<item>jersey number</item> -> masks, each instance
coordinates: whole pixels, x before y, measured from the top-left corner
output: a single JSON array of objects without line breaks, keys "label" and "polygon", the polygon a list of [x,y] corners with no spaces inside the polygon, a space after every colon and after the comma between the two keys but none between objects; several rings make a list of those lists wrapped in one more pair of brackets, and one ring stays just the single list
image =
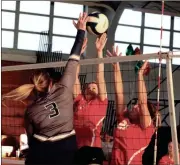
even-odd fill
[{"label": "jersey number", "polygon": [[45,105],[46,110],[47,109],[50,109],[51,113],[49,116],[50,119],[56,117],[60,114],[59,110],[55,102],[52,102],[52,103]]}]

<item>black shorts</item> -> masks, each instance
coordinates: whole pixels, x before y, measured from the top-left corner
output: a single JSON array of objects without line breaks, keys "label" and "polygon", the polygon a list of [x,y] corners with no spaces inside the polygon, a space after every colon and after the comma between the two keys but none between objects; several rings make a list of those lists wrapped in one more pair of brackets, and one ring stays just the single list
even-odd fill
[{"label": "black shorts", "polygon": [[29,147],[29,151],[26,158],[25,164],[28,165],[72,165],[73,163],[74,157],[77,150],[76,139],[76,135],[69,137],[68,138],[53,142],[42,142],[34,138],[32,139],[30,144]]},{"label": "black shorts", "polygon": [[103,162],[105,159],[105,158],[102,148],[95,147],[83,146],[85,147],[81,147],[77,152],[75,157],[75,161],[74,164],[78,165],[82,165],[97,164],[103,164]]}]

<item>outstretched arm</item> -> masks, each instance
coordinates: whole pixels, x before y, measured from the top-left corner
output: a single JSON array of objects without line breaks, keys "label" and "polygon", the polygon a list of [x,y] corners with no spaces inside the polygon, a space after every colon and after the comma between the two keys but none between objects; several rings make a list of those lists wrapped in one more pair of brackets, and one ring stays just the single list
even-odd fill
[{"label": "outstretched arm", "polygon": [[145,82],[144,77],[143,75],[146,68],[148,64],[148,62],[146,61],[141,68],[138,75],[138,101],[140,108],[140,124],[143,129],[147,128],[149,125],[151,121],[150,113],[149,112],[147,102],[147,94]]},{"label": "outstretched arm", "polygon": [[[114,79],[115,97],[116,101],[116,113],[118,122],[120,122],[122,118],[123,113],[125,108],[124,97],[123,89],[123,85],[121,73],[120,67],[119,63],[114,63],[113,66],[114,71],[113,75]],[[116,50],[115,50],[113,46],[113,51],[111,54],[110,51],[107,51],[109,57],[118,56],[122,55],[121,54],[121,52],[119,55],[118,47],[117,45]]]},{"label": "outstretched arm", "polygon": [[79,63],[81,50],[83,45],[84,37],[85,35],[86,23],[88,19],[87,15],[85,12],[82,17],[80,13],[80,16],[77,25],[78,32],[77,33],[74,45],[73,46],[70,54],[71,54],[67,63],[65,69],[62,79],[60,80],[60,84],[67,87],[69,90],[73,92],[73,87],[75,82],[76,76],[77,67]]},{"label": "outstretched arm", "polygon": [[[97,69],[96,81],[97,83],[99,93],[99,97],[101,101],[104,101],[107,97],[106,85],[104,75],[104,64],[102,63],[100,64],[98,64]],[[96,46],[98,58],[103,58],[103,50],[107,40],[106,36],[107,36],[105,32],[100,38],[97,38],[96,42]]]},{"label": "outstretched arm", "polygon": [[[81,85],[79,79],[80,65],[78,65],[76,73],[76,77],[74,86],[74,90],[73,95],[75,99],[80,93],[81,95]],[[87,38],[85,38],[83,44],[81,51],[81,53],[79,54],[83,54],[87,46]]]}]

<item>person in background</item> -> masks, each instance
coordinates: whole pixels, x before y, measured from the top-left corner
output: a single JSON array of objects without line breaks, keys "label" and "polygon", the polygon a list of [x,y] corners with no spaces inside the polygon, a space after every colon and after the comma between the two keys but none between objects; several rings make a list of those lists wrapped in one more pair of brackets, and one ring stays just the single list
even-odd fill
[{"label": "person in background", "polygon": [[[138,165],[142,164],[142,155],[145,149],[148,145],[154,132],[154,125],[156,113],[156,108],[152,104],[148,102],[145,81],[143,75],[146,70],[147,64],[147,60],[143,65],[139,71],[138,76],[138,103],[130,110],[127,109],[125,105],[124,96],[123,84],[120,67],[119,63],[113,63],[114,77],[114,83],[115,93],[116,105],[117,127],[114,131],[114,140],[112,152],[111,165]],[[107,56],[110,57],[116,56],[120,56],[119,51],[117,46],[115,50],[114,46],[113,49],[112,54],[109,50]]]},{"label": "person in background", "polygon": [[66,65],[64,73],[61,78],[57,83],[53,83],[53,81],[50,77],[47,71],[39,70],[33,75],[31,79],[31,83],[23,85],[16,89],[8,93],[3,95],[3,99],[12,99],[18,101],[22,101],[28,98],[32,94],[36,96],[35,100],[32,104],[28,106],[25,112],[25,126],[28,139],[29,150],[26,159],[25,164],[29,165],[44,164],[42,165],[50,164],[48,165],[57,164],[69,165],[73,164],[74,156],[77,149],[76,138],[75,132],[73,126],[73,87],[75,82],[77,66],[78,66],[80,58],[80,54],[85,36],[86,24],[88,17],[86,13],[82,13],[84,14],[80,14],[77,24],[77,33],[75,41],[70,54],[69,59]]},{"label": "person in background", "polygon": [[[162,165],[174,165],[174,159],[173,148],[173,144],[174,143],[170,142],[168,144],[168,153],[160,159],[159,163],[157,164]],[[180,143],[179,145],[179,151],[180,149]],[[180,158],[180,154],[179,152],[179,156]]]},{"label": "person in background", "polygon": [[[76,79],[74,87],[74,125],[77,137],[77,142],[79,150],[79,153],[77,157],[77,164],[89,164],[93,163],[102,164],[102,163],[104,159],[104,155],[102,150],[100,133],[101,131],[103,119],[105,118],[108,102],[107,96],[106,85],[104,75],[104,64],[102,63],[97,66],[96,82],[92,82],[88,84],[87,85],[83,93],[81,90],[81,87],[80,82],[78,77],[80,68],[78,68],[76,76]],[[107,36],[104,32],[99,38],[97,38],[95,45],[96,45],[97,55],[98,58],[103,58],[103,50],[107,40]],[[82,52],[86,49],[83,49],[81,53],[84,53]],[[74,25],[76,26],[75,22]],[[86,47],[85,45],[84,48]]]}]

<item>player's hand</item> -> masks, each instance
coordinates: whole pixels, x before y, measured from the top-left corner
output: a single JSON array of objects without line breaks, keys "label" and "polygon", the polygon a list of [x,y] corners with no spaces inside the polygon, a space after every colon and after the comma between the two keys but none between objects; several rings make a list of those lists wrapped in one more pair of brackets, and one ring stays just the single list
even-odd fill
[{"label": "player's hand", "polygon": [[99,37],[97,38],[95,43],[97,51],[99,52],[103,51],[104,48],[107,41],[107,35],[108,34],[104,33]]},{"label": "player's hand", "polygon": [[82,13],[84,14],[80,13],[79,18],[77,24],[73,19],[73,23],[76,29],[80,30],[80,29],[85,31],[86,29],[86,24],[89,18],[87,14],[88,13]]},{"label": "player's hand", "polygon": [[140,68],[138,73],[140,74],[138,75],[144,75],[144,73],[146,73],[149,68],[149,64],[148,61],[145,61],[141,68]]},{"label": "player's hand", "polygon": [[87,47],[87,45],[88,39],[86,38],[84,38],[83,45],[81,51],[81,55],[84,53]]},{"label": "player's hand", "polygon": [[[117,57],[123,55],[121,54],[123,53],[119,52],[119,47],[117,45],[115,49],[115,46],[112,47],[112,51],[111,53],[108,49],[107,51],[107,55],[105,56],[110,57]],[[114,62],[114,64],[115,64],[115,63]]]}]

